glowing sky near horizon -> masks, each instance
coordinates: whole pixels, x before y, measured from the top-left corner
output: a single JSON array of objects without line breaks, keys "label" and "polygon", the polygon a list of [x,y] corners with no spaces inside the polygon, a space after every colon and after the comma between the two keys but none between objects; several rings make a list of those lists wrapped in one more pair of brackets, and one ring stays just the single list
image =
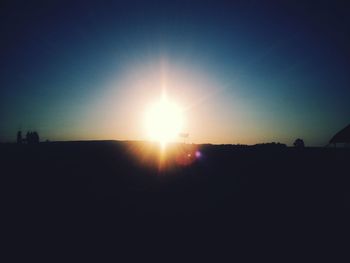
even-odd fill
[{"label": "glowing sky near horizon", "polygon": [[350,58],[349,21],[346,11],[349,7],[334,3],[313,5],[306,3],[298,4],[273,2],[264,4],[259,1],[241,1],[227,3],[218,1],[184,2],[124,2],[102,3],[91,1],[58,1],[37,5],[19,1],[15,3],[9,2],[4,5],[0,18],[3,25],[1,46],[0,141],[15,141],[17,130],[37,130],[43,139],[58,140],[143,140],[148,138],[144,126],[144,114],[161,94],[165,86],[169,99],[184,107],[185,121],[182,132],[189,133],[189,142],[200,143],[228,143],[253,144],[263,142],[278,142],[290,144],[298,137],[303,138],[307,145],[325,145],[333,134],[350,122],[350,76],[348,72]]}]

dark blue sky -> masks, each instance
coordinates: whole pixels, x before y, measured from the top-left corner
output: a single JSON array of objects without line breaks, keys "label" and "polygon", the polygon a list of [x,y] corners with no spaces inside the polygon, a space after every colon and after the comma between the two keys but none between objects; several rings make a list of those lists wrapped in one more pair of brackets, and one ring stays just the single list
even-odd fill
[{"label": "dark blue sky", "polygon": [[185,104],[190,101],[199,106],[193,107],[189,113],[187,130],[192,136],[193,142],[234,143],[253,143],[269,141],[278,141],[291,144],[296,137],[303,137],[308,145],[324,145],[333,134],[350,122],[350,32],[349,5],[342,1],[235,1],[222,2],[212,1],[40,1],[2,1],[1,7],[0,78],[0,141],[15,141],[16,130],[38,130],[44,139],[59,140],[88,139],[143,139],[142,129],[137,125],[137,112],[142,111],[142,101],[146,100],[146,94],[153,94],[152,84],[157,89],[157,79],[165,60],[169,84],[169,93]]}]

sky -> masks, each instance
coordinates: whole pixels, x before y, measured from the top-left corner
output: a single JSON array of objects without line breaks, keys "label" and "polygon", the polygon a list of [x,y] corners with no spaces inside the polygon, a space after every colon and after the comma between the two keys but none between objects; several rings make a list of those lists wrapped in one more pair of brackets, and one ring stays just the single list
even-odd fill
[{"label": "sky", "polygon": [[350,5],[342,1],[111,1],[86,1],[2,1],[0,11],[0,142],[16,141],[16,131],[37,130],[42,140],[142,140],[147,139],[142,122],[144,113],[161,95],[162,89],[166,88],[167,95],[184,109],[185,121],[183,132],[189,133],[189,143],[250,144],[269,142],[279,142],[291,145],[296,138],[302,138],[308,146],[325,146],[335,133],[350,123]]}]

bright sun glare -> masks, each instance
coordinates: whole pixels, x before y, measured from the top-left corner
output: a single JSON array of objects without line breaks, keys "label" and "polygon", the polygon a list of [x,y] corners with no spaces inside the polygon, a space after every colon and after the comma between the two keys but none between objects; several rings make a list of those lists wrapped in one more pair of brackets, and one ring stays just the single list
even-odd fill
[{"label": "bright sun glare", "polygon": [[181,131],[183,124],[183,119],[182,112],[179,106],[172,102],[168,100],[166,96],[163,96],[160,100],[153,105],[151,107],[146,113],[145,119],[146,129],[150,140],[157,141],[164,147],[168,142],[175,140],[178,135]]}]

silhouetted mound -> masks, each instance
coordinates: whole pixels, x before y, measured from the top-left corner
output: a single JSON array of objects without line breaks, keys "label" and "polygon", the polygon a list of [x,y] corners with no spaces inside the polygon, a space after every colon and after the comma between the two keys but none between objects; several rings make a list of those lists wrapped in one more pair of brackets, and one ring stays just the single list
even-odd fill
[{"label": "silhouetted mound", "polygon": [[330,143],[350,143],[350,124],[343,129],[334,135],[330,141]]}]

